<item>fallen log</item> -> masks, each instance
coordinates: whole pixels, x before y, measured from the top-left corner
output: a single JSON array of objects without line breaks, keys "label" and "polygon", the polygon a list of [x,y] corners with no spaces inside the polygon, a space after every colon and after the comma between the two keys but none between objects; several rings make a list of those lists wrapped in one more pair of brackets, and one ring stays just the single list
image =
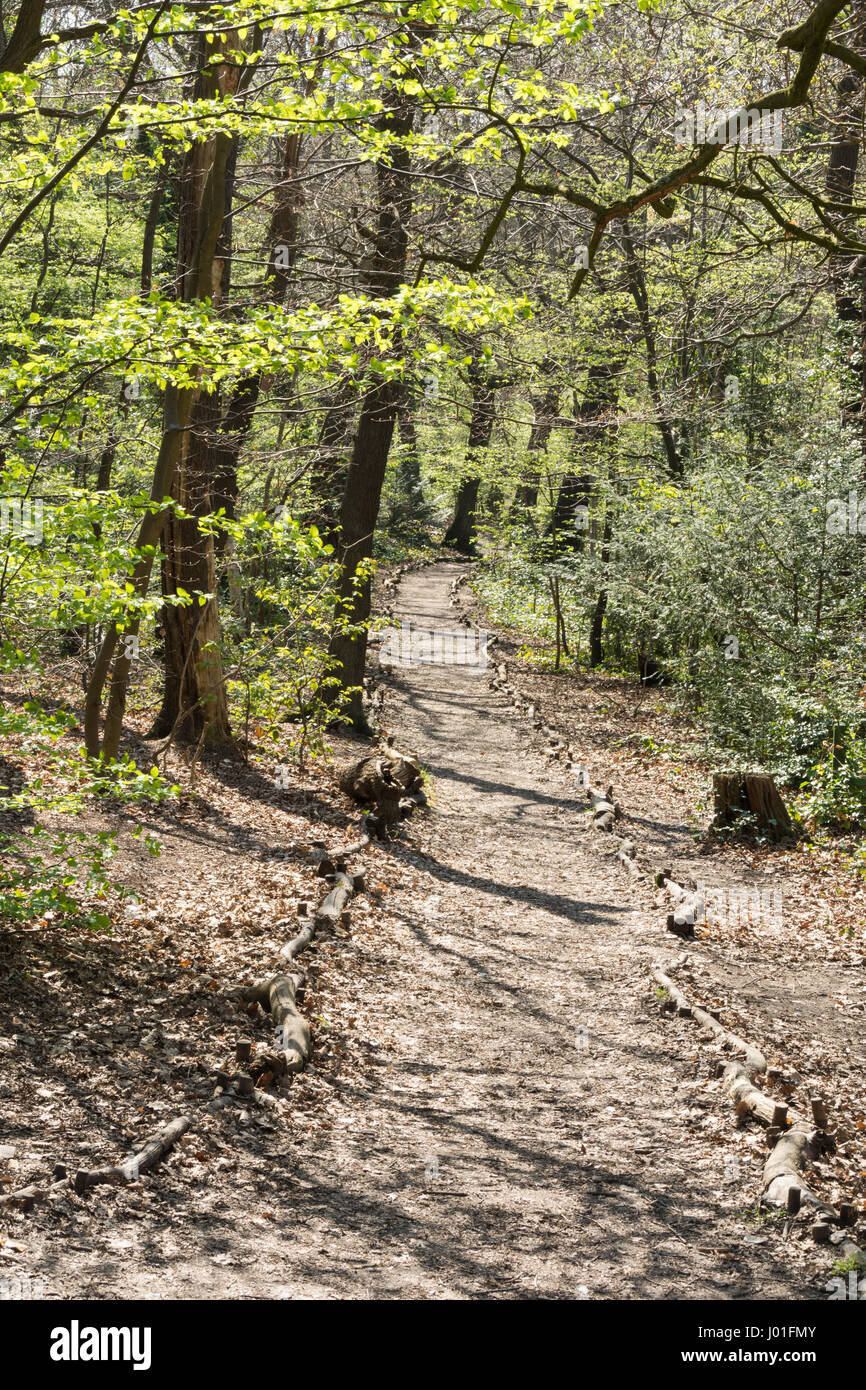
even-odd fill
[{"label": "fallen log", "polygon": [[628,871],[635,881],[648,882],[648,873],[637,863],[637,848],[631,840],[623,840],[618,844],[615,856],[618,863]]},{"label": "fallen log", "polygon": [[615,821],[621,813],[613,800],[613,787],[609,786],[606,792],[602,793],[590,786],[588,791],[593,819],[593,823],[597,828],[607,831],[612,830]]},{"label": "fallen log", "polygon": [[[838,1214],[809,1188],[802,1176],[802,1169],[822,1151],[818,1134],[804,1121],[798,1121],[788,1132],[779,1138],[768,1156],[763,1169],[761,1202],[765,1205],[790,1209],[790,1205],[809,1205],[819,1214],[838,1222]],[[792,1202],[790,1195],[792,1189],[796,1189],[798,1195]]]},{"label": "fallen log", "polygon": [[297,1072],[303,1069],[310,1056],[312,1048],[312,1037],[310,1025],[296,1007],[296,994],[303,981],[299,976],[279,974],[258,983],[244,992],[244,998],[251,1003],[257,1003],[272,1015],[278,1052],[284,1054],[286,1072]]},{"label": "fallen log", "polygon": [[344,872],[337,872],[334,884],[319,906],[315,914],[295,937],[281,949],[280,955],[287,960],[293,960],[310,944],[319,929],[324,926],[336,926],[348,900],[352,897],[354,891],[354,879]]},{"label": "fallen log", "polygon": [[[354,890],[353,878],[345,873],[336,873],[334,885],[324,899],[317,910],[314,920],[317,926],[336,926],[339,921],[346,904],[353,894]],[[297,950],[291,954],[297,955]]]},{"label": "fallen log", "polygon": [[90,1170],[78,1169],[72,1182],[75,1192],[79,1194],[97,1185],[108,1183],[118,1185],[136,1181],[142,1173],[147,1171],[161,1161],[193,1124],[193,1116],[183,1115],[174,1120],[155,1136],[138,1152],[119,1165]]},{"label": "fallen log", "polygon": [[653,976],[665,989],[677,1007],[680,1016],[689,1016],[708,1028],[726,1044],[743,1052],[747,1063],[732,1062],[725,1065],[722,1071],[723,1088],[733,1101],[739,1115],[750,1114],[769,1127],[784,1130],[788,1123],[788,1105],[767,1096],[753,1085],[752,1075],[765,1073],[767,1068],[766,1060],[761,1052],[725,1028],[713,1015],[690,1002],[666,975],[654,970]]},{"label": "fallen log", "polygon": [[[723,1070],[724,1085],[741,1113],[751,1113],[768,1125],[783,1130],[772,1147],[763,1168],[761,1204],[786,1209],[794,1217],[803,1205],[808,1205],[820,1219],[811,1229],[815,1241],[831,1241],[831,1225],[845,1227],[851,1224],[851,1204],[843,1203],[838,1212],[810,1189],[801,1174],[806,1164],[832,1147],[832,1139],[799,1116],[789,1116],[786,1106],[767,1097],[752,1085],[751,1075],[768,1070],[762,1053],[725,1028],[711,1014],[689,1002],[673,982],[659,970],[653,969],[651,975],[664,989],[680,1015],[689,1014],[746,1055],[746,1065],[731,1062]],[[866,1255],[854,1241],[836,1238],[833,1242],[840,1256],[866,1266]]]},{"label": "fallen log", "polygon": [[713,1015],[701,1007],[690,1002],[670,979],[658,969],[651,969],[651,976],[667,993],[685,1016],[690,1016],[714,1033],[722,1044],[744,1056],[746,1067],[750,1076],[762,1074],[767,1070],[767,1061],[762,1052],[724,1026]]},{"label": "fallen log", "polygon": [[769,1127],[775,1127],[784,1131],[788,1122],[788,1108],[786,1104],[768,1097],[754,1086],[747,1068],[739,1062],[731,1062],[725,1066],[722,1075],[724,1088],[735,1104],[738,1114],[742,1115],[749,1114]]},{"label": "fallen log", "polygon": [[323,847],[317,848],[314,861],[317,876],[326,877],[336,872],[345,870],[348,859],[369,846],[371,842],[370,833],[365,833],[360,839],[339,849],[327,850]]},{"label": "fallen log", "polygon": [[[838,1211],[813,1192],[803,1178],[803,1170],[813,1159],[821,1156],[826,1146],[826,1137],[818,1130],[811,1129],[807,1121],[801,1120],[779,1138],[765,1162],[763,1176],[762,1204],[786,1210],[793,1215],[806,1204],[819,1219],[812,1227],[813,1239],[819,1243],[831,1242],[833,1226],[844,1228],[850,1224],[850,1203],[843,1203]],[[866,1268],[866,1253],[852,1239],[833,1240],[835,1250],[840,1258],[854,1261],[857,1268]]]},{"label": "fallen log", "polygon": [[619,843],[615,857],[620,864],[627,869],[629,873],[642,879],[645,875],[636,862],[636,847],[631,840],[626,839]]},{"label": "fallen log", "polygon": [[33,1207],[37,1203],[49,1200],[53,1196],[59,1194],[60,1190],[64,1188],[69,1189],[69,1182],[67,1178],[63,1178],[50,1184],[46,1187],[35,1183],[7,1194],[0,1196],[0,1207],[7,1206],[19,1207],[23,1212],[29,1212]]},{"label": "fallen log", "polygon": [[694,928],[696,924],[705,920],[705,899],[702,892],[684,887],[676,882],[664,873],[656,875],[656,882],[668,895],[674,904],[674,911],[668,914],[667,929],[680,936],[694,936]]}]

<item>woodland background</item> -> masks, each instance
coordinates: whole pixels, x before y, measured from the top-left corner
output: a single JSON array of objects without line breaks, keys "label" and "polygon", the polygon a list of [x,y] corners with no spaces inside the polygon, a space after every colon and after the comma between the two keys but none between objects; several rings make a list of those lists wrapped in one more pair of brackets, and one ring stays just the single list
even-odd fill
[{"label": "woodland background", "polygon": [[[716,764],[772,772],[813,834],[858,834],[866,805],[866,719],[863,666],[866,241],[860,241],[866,13],[859,4],[731,5],[710,15],[692,4],[476,3],[265,5],[60,5],[28,0],[0,14],[0,427],[4,457],[0,616],[5,689],[0,728],[31,770],[5,765],[3,914],[76,913],[106,890],[113,837],[76,829],[73,818],[96,798],[132,804],[175,796],[165,757],[276,748],[303,762],[334,718],[366,728],[363,689],[372,568],[446,545],[478,559],[477,586],[493,618],[530,634],[535,664],[667,685]],[[698,106],[741,114],[700,146],[677,143]],[[743,111],[773,114],[782,148],[757,146]],[[124,720],[147,720],[150,753],[132,748]]]}]

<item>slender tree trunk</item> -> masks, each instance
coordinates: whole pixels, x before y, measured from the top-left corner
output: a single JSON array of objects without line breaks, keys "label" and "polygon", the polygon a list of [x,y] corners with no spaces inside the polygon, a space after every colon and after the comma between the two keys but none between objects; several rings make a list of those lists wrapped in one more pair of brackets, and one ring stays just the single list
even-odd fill
[{"label": "slender tree trunk", "polygon": [[415,520],[423,518],[426,512],[426,505],[421,478],[421,468],[415,416],[416,401],[413,394],[403,385],[398,406],[398,424],[401,449],[398,468],[398,484],[400,499],[395,510],[395,520],[404,515]]},{"label": "slender tree trunk", "polygon": [[339,383],[328,399],[320,427],[317,448],[309,473],[313,507],[311,518],[318,526],[325,540],[332,544],[339,542],[339,517],[340,501],[345,489],[353,442],[352,430],[357,410],[358,394],[354,381],[348,379]]},{"label": "slender tree trunk", "polygon": [[[866,461],[866,362],[863,355],[866,344],[866,257],[841,253],[831,256],[829,266],[839,325],[850,325],[849,361],[851,373],[856,383],[856,396],[844,406],[844,416],[857,426],[861,439],[861,451]],[[836,111],[826,177],[826,194],[845,209],[850,209],[854,201],[856,179],[858,170],[864,106],[864,80],[860,73],[846,68],[837,85]],[[845,42],[859,53],[866,53],[866,5],[862,1],[853,7],[854,31]],[[850,230],[851,217],[844,211],[833,214],[841,229]]]},{"label": "slender tree trunk", "polygon": [[548,530],[550,534],[556,533],[565,545],[574,550],[583,550],[588,534],[588,510],[597,495],[596,474],[580,471],[579,465],[591,454],[593,467],[598,468],[597,454],[607,439],[611,429],[616,429],[615,414],[618,400],[619,378],[624,362],[621,357],[611,356],[608,360],[590,364],[584,398],[576,412],[573,454],[575,466],[564,474],[561,480]]},{"label": "slender tree trunk", "polygon": [[[595,467],[600,471],[606,464],[609,477],[614,473],[616,440],[618,431],[617,415],[620,376],[626,359],[613,350],[603,361],[591,364],[583,401],[580,408],[575,444],[578,454],[591,453]],[[602,580],[591,617],[589,639],[589,660],[591,668],[601,664],[604,657],[603,638],[604,622],[608,601],[608,591],[605,574],[609,561],[613,522],[611,506],[608,501],[603,524],[599,557]],[[616,317],[610,327],[619,338],[625,326]],[[577,528],[572,534],[577,538],[588,533]],[[592,489],[586,488],[587,501]]]},{"label": "slender tree trunk", "polygon": [[[350,692],[343,711],[351,724],[363,732],[367,727],[362,705],[361,690],[366,660],[367,624],[371,610],[370,576],[359,572],[372,555],[373,541],[387,461],[393,435],[399,387],[396,382],[382,381],[364,396],[341,513],[340,551],[342,566],[338,592],[341,605],[337,628],[330,647],[341,692]],[[352,623],[353,631],[345,632],[343,620]]]},{"label": "slender tree trunk", "polygon": [[[608,588],[603,584],[599,591],[592,615],[589,637],[589,663],[591,668],[595,668],[601,664],[604,658],[603,635],[604,620],[608,601]],[[604,524],[600,557],[603,572],[609,560],[612,531],[612,517],[609,509]]]},{"label": "slender tree trunk", "polygon": [[683,473],[683,462],[678,451],[673,430],[667,415],[658,374],[658,362],[655,335],[650,312],[648,294],[642,265],[636,251],[627,222],[624,222],[622,237],[630,292],[636,306],[644,340],[647,369],[647,382],[654,409],[656,420],[665,451],[668,469],[672,477],[680,478]]},{"label": "slender tree trunk", "polygon": [[488,378],[477,359],[473,359],[469,372],[472,393],[470,421],[465,471],[468,475],[460,481],[454,515],[443,540],[444,544],[470,555],[475,553],[477,543],[476,520],[480,482],[478,471],[482,453],[489,447],[495,419],[495,392],[501,382]]},{"label": "slender tree trunk", "polygon": [[[184,434],[172,494],[188,516],[168,515],[164,526],[162,575],[164,596],[165,672],[162,706],[152,731],[154,737],[176,731],[179,738],[223,745],[231,740],[220,645],[221,629],[216,591],[214,538],[198,522],[215,510],[221,414],[219,392],[196,391],[192,400],[188,431]],[[231,246],[231,203],[237,143],[236,137],[224,132],[196,142],[186,154],[179,184],[177,277],[180,297],[185,303],[209,297],[217,308],[224,300],[229,286]],[[214,47],[200,35],[196,98],[230,97],[238,91],[242,68],[234,62],[213,63]],[[228,33],[218,40],[228,52],[237,41],[237,35]],[[194,595],[192,603],[175,602],[185,594]]]},{"label": "slender tree trunk", "polygon": [[[341,712],[359,731],[368,729],[362,703],[362,685],[366,662],[367,626],[371,608],[370,581],[367,564],[372,554],[386,465],[395,427],[399,396],[399,384],[381,377],[374,380],[363,397],[340,514],[339,550],[341,562],[337,624],[330,649],[338,687],[331,697],[336,701],[345,696]],[[394,91],[386,99],[386,109],[377,127],[393,136],[387,152],[377,163],[378,217],[373,265],[366,282],[366,290],[373,298],[386,298],[397,292],[405,277],[408,242],[408,226],[413,204],[409,149],[399,141],[412,133],[417,103],[415,97]],[[430,33],[429,27],[412,23],[412,32],[417,40]],[[346,620],[352,625],[352,632],[345,631]]]},{"label": "slender tree trunk", "polygon": [[[145,297],[151,289],[153,255],[156,231],[162,206],[170,162],[170,155],[159,170],[150,201],[143,236],[140,277],[141,293]],[[106,491],[110,488],[114,463],[120,438],[120,423],[128,414],[133,383],[125,379],[121,383],[118,405],[120,419],[112,429],[100,458],[97,481],[97,491]]]},{"label": "slender tree trunk", "polygon": [[[560,388],[557,383],[551,383],[543,395],[531,397],[534,416],[527,445],[528,469],[526,479],[518,485],[515,496],[515,507],[533,510],[537,504],[540,481],[539,469],[532,456],[547,451],[554,421],[559,413]],[[553,369],[553,363],[546,361],[540,365],[542,373],[549,374]]]},{"label": "slender tree trunk", "polygon": [[140,282],[142,295],[148,295],[152,287],[153,277],[153,258],[156,235],[162,211],[164,196],[171,167],[171,155],[169,154],[159,169],[152,193],[144,226]]},{"label": "slender tree trunk", "polygon": [[[302,200],[297,184],[303,140],[299,133],[292,133],[285,139],[279,179],[268,231],[268,275],[271,301],[279,306],[284,303],[296,266]],[[215,508],[222,508],[228,518],[234,518],[238,494],[238,462],[251,428],[262,387],[262,372],[256,372],[241,379],[233,391],[219,425],[218,434],[214,441],[214,471],[213,500]],[[225,536],[222,532],[216,541],[218,554],[225,549]],[[311,82],[308,86],[308,95],[315,85]]]},{"label": "slender tree trunk", "polygon": [[[116,676],[112,684],[112,708],[110,726],[107,719],[104,740],[100,749],[100,711],[103,691],[120,634],[117,624],[111,624],[107,629],[96,657],[85,694],[85,746],[89,756],[98,757],[101,750],[106,758],[115,757],[118,749],[130,662],[121,656],[116,664]],[[191,393],[169,386],[165,393],[163,434],[150,495],[152,503],[159,504],[170,494],[180,452],[181,442],[188,420]],[[141,599],[147,594],[154,553],[167,514],[156,506],[144,514],[135,544],[142,557],[133,569],[131,580],[135,594]],[[138,620],[126,629],[125,635],[137,635]]]}]

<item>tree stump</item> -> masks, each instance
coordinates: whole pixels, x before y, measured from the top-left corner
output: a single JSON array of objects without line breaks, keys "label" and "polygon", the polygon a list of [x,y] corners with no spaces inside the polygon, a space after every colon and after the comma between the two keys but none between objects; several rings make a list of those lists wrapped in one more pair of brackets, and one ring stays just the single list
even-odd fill
[{"label": "tree stump", "polygon": [[340,776],[339,783],[341,789],[360,802],[372,802],[384,823],[392,824],[403,817],[399,802],[416,791],[422,781],[420,768],[414,760],[388,746],[384,751],[366,756],[349,765]]},{"label": "tree stump", "polygon": [[793,833],[792,822],[773,778],[765,774],[716,773],[713,777],[714,810],[713,829],[736,827],[746,815],[751,816],[755,827],[777,841]]}]

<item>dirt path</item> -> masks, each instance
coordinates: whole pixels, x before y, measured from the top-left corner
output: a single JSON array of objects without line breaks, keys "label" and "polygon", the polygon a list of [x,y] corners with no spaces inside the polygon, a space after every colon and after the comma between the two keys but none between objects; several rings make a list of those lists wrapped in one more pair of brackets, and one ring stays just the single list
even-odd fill
[{"label": "dirt path", "polygon": [[[732,1122],[716,1090],[696,1068],[694,1033],[662,1021],[648,1003],[647,962],[677,955],[631,904],[622,877],[591,845],[582,803],[571,801],[560,770],[540,767],[527,733],[481,675],[425,664],[395,673],[386,723],[426,761],[433,778],[435,813],[418,866],[430,895],[420,912],[416,893],[405,895],[406,954],[401,962],[406,994],[418,1004],[407,1019],[392,1015],[401,1046],[393,1065],[400,1116],[392,1165],[420,1183],[426,1156],[436,1155],[439,1179],[411,1201],[424,1207],[420,1244],[443,1261],[431,1278],[421,1250],[407,1258],[402,1291],[432,1294],[644,1298],[815,1297],[813,1286],[767,1249],[776,1242],[743,1221],[743,1209],[754,1197],[760,1154],[739,1166],[744,1180],[730,1182]],[[440,565],[403,580],[397,614],[419,625],[452,626],[447,589],[462,567]],[[399,987],[388,1002],[399,1007]]]},{"label": "dirt path", "polygon": [[[339,979],[351,1015],[353,1064],[326,1076],[317,1065],[291,1087],[291,1132],[248,1117],[225,1135],[220,1185],[154,1196],[144,1223],[134,1194],[96,1225],[93,1214],[82,1245],[44,1235],[34,1253],[66,1297],[717,1299],[819,1298],[815,1258],[772,1228],[749,1223],[743,1212],[756,1198],[763,1148],[759,1134],[734,1135],[731,1112],[698,1052],[694,1026],[660,1017],[647,986],[647,962],[673,959],[677,951],[629,900],[627,883],[600,852],[558,768],[539,767],[527,733],[483,677],[452,666],[421,665],[393,672],[384,722],[424,759],[432,775],[433,810],[410,824],[406,843],[377,861],[389,884],[387,930],[368,930],[358,906]],[[403,580],[397,611],[419,624],[449,625],[448,586],[460,567],[442,564]]]}]

